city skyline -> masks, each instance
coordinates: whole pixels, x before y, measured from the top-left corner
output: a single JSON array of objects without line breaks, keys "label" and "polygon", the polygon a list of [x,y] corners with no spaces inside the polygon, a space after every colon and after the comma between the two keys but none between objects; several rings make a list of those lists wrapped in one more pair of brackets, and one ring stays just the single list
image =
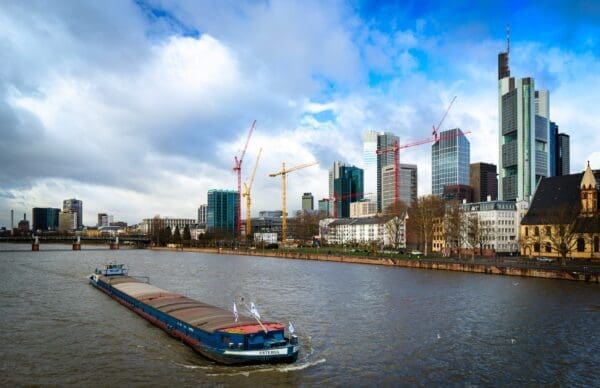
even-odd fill
[{"label": "city skyline", "polygon": [[[209,189],[236,189],[233,158],[243,146],[249,126],[255,118],[258,122],[242,167],[242,179],[246,180],[260,147],[264,148],[252,192],[253,212],[280,209],[281,182],[266,175],[279,170],[283,161],[289,166],[317,160],[320,165],[288,176],[288,214],[301,207],[301,194],[310,190],[317,199],[328,197],[328,168],[336,159],[362,168],[362,135],[370,130],[397,134],[401,144],[429,137],[454,95],[458,97],[440,130],[458,127],[470,132],[471,162],[498,164],[498,115],[497,54],[506,49],[505,25],[510,24],[510,71],[519,77],[533,77],[537,88],[550,92],[550,119],[570,136],[571,173],[583,172],[587,160],[600,169],[600,139],[594,110],[600,89],[600,6],[584,2],[559,2],[546,9],[510,2],[487,7],[430,2],[426,4],[289,2],[216,4],[144,2],[86,3],[5,3],[0,10],[0,34],[4,42],[4,54],[0,60],[0,164],[0,226],[10,226],[10,210],[30,215],[34,207],[58,207],[66,197],[84,201],[83,224],[92,225],[98,213],[107,212],[133,225],[156,214],[194,219],[199,205],[206,203]],[[401,151],[400,162],[418,165],[419,196],[431,192],[431,147],[424,145]]]}]

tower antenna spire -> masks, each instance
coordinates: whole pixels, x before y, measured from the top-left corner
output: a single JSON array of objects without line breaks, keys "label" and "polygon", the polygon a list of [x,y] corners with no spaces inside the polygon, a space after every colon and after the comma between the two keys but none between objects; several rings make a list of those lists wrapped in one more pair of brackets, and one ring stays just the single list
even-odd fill
[{"label": "tower antenna spire", "polygon": [[508,23],[506,26],[506,35],[507,51],[506,49],[507,54],[509,53],[510,49],[510,26]]}]

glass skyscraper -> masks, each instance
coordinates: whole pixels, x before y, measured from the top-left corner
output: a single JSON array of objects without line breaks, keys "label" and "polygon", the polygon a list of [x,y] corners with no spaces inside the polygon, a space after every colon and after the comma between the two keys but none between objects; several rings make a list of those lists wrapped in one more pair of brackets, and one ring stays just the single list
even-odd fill
[{"label": "glass skyscraper", "polygon": [[350,203],[363,199],[364,187],[364,181],[363,170],[354,166],[346,166],[339,162],[335,162],[332,170],[334,178],[332,183],[334,203],[335,208],[334,215],[339,218],[346,218],[350,217]]},{"label": "glass skyscraper", "polygon": [[445,186],[452,185],[469,185],[470,151],[470,144],[463,133],[459,128],[454,128],[440,133],[438,141],[432,145],[432,194],[438,196],[442,196]]},{"label": "glass skyscraper", "polygon": [[225,233],[235,237],[235,229],[237,218],[237,213],[236,211],[238,199],[238,192],[233,190],[219,190],[213,189],[208,191],[207,199],[207,231],[214,233]]},{"label": "glass skyscraper", "polygon": [[498,55],[499,141],[499,200],[529,200],[541,178],[550,175],[549,140],[550,121],[549,116],[549,91],[536,91],[534,79],[529,77],[518,79],[510,76],[509,54],[508,50]]}]

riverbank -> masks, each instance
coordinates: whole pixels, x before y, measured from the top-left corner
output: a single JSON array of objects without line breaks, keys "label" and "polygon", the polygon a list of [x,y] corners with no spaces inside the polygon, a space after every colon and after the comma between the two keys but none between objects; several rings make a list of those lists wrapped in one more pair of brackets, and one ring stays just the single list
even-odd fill
[{"label": "riverbank", "polygon": [[324,254],[274,250],[241,250],[218,248],[156,248],[152,250],[163,250],[220,254],[252,256],[259,256],[290,259],[322,261],[389,266],[435,270],[443,270],[498,275],[519,276],[600,283],[600,272],[595,268],[591,268],[585,265],[570,266],[566,268],[562,268],[554,266],[542,266],[538,264],[518,263],[510,260],[498,259],[490,260],[484,263],[473,263],[466,260],[446,259],[406,259],[348,256],[333,254]]}]

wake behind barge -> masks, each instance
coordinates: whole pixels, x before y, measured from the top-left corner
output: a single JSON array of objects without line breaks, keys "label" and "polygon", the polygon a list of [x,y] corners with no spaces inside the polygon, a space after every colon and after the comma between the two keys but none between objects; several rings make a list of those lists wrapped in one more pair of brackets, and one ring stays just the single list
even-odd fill
[{"label": "wake behind barge", "polygon": [[297,358],[299,349],[298,337],[294,335],[284,336],[284,325],[276,322],[262,322],[240,314],[236,322],[233,315],[230,311],[203,303],[176,293],[169,292],[135,278],[128,276],[127,269],[121,264],[109,264],[103,269],[98,269],[89,276],[90,283],[108,295],[173,336],[179,338],[208,359],[225,364],[240,364],[294,362]]}]

